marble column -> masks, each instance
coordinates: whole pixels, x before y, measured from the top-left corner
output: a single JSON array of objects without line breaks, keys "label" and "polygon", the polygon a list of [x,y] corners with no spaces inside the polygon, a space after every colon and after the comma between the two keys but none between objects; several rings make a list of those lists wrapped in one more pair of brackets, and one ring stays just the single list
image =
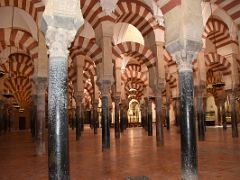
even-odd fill
[{"label": "marble column", "polygon": [[175,97],[174,100],[174,104],[175,104],[174,108],[175,118],[175,124],[178,128],[179,126],[181,121],[181,117],[180,112],[181,112],[180,108],[181,110],[180,105],[180,97]]},{"label": "marble column", "polygon": [[76,140],[78,141],[81,135],[81,119],[80,121],[81,115],[81,110],[82,98],[82,94],[78,93],[75,95],[76,105],[76,114],[75,112],[76,118]]},{"label": "marble column", "polygon": [[42,155],[46,153],[45,144],[45,92],[47,85],[47,78],[45,77],[36,77],[34,80],[34,81],[36,85],[37,94],[36,97],[37,107],[36,116],[37,114],[36,123],[36,151],[37,155]]},{"label": "marble column", "polygon": [[149,98],[148,101],[148,116],[147,114],[148,118],[148,136],[152,136],[152,99],[154,98]]},{"label": "marble column", "polygon": [[221,124],[221,111],[220,106],[221,105],[217,104],[217,109],[218,119],[217,123],[219,127]]},{"label": "marble column", "polygon": [[156,140],[157,146],[165,145],[164,144],[164,140],[163,127],[162,110],[162,85],[156,87],[159,87],[156,90],[156,100],[155,98],[156,106]]},{"label": "marble column", "polygon": [[102,104],[102,149],[103,151],[109,149],[110,149],[110,122],[108,104],[108,96],[110,89],[111,85],[111,81],[105,80],[104,79],[101,85]]},{"label": "marble column", "polygon": [[120,132],[122,133],[124,130],[124,112],[123,107],[124,109],[123,105],[124,107],[123,103],[118,104],[120,105]]},{"label": "marble column", "polygon": [[73,41],[78,30],[84,22],[80,8],[80,2],[75,0],[62,0],[60,6],[58,1],[48,1],[46,4],[42,19],[42,23],[41,30],[45,33],[46,43],[49,47],[48,54],[49,52],[48,83],[48,157],[49,179],[52,180],[70,180],[69,171],[69,154],[68,131],[67,93],[68,57],[69,52],[68,49]]},{"label": "marble column", "polygon": [[170,119],[169,115],[170,105],[169,99],[167,97],[166,110],[166,127],[168,131],[170,128]]},{"label": "marble column", "polygon": [[224,131],[227,130],[227,124],[226,117],[225,104],[223,103],[221,107],[221,116],[223,128]]},{"label": "marble column", "polygon": [[186,62],[182,62],[179,67],[180,88],[181,106],[182,117],[181,126],[181,144],[182,166],[182,170],[186,177],[192,176],[193,177],[197,176],[197,150],[196,139],[195,120],[194,113],[193,92],[193,74],[191,66],[187,66]]},{"label": "marble column", "polygon": [[119,116],[119,110],[120,110],[119,106],[120,100],[120,96],[116,96],[114,97],[115,105],[115,138],[118,139],[120,138],[120,131]]},{"label": "marble column", "polygon": [[236,100],[235,91],[233,90],[229,92],[229,96],[231,109],[231,116],[232,132],[232,137],[234,138],[238,137],[238,128],[237,115]]},{"label": "marble column", "polygon": [[[181,135],[180,133],[181,141],[181,159],[182,175],[182,179],[189,179],[193,180],[198,179],[197,164],[197,153],[196,132],[196,128],[194,112],[194,100],[193,93],[194,95],[193,80],[192,60],[195,58],[197,53],[185,50],[181,50],[180,52],[176,52],[172,54],[173,58],[177,62],[178,66],[180,90],[181,104],[181,118],[180,129]],[[198,45],[196,42],[196,48]]]},{"label": "marble column", "polygon": [[145,104],[145,129],[148,133],[148,107],[149,109],[148,102],[148,98],[146,97],[144,98]]},{"label": "marble column", "polygon": [[37,115],[37,95],[32,95],[32,100],[33,104],[32,102],[33,105],[31,115],[32,130],[32,132],[31,130],[32,137],[35,141],[36,135],[36,121],[37,117],[36,119]]},{"label": "marble column", "polygon": [[204,116],[204,112],[203,95],[203,91],[205,88],[205,86],[204,85],[200,85],[197,90],[199,92],[195,93],[197,94],[197,112],[198,128],[198,137],[199,141],[204,141],[205,139],[205,127],[204,120],[205,122]]},{"label": "marble column", "polygon": [[81,105],[81,109],[80,113],[81,111],[80,122],[81,131],[84,131],[84,122],[86,117],[85,112],[85,107],[83,102]]},{"label": "marble column", "polygon": [[98,122],[99,124],[98,119],[98,114],[97,110],[98,106],[98,100],[95,100],[93,103],[93,118],[94,130],[94,134],[97,134]]},{"label": "marble column", "polygon": [[127,129],[128,125],[128,102],[126,101],[124,105],[124,129]]}]

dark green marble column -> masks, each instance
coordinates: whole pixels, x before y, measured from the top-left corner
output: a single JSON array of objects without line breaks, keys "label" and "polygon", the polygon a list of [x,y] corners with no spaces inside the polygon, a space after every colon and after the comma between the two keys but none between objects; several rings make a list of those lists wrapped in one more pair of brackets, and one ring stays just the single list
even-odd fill
[{"label": "dark green marble column", "polygon": [[203,98],[205,86],[204,85],[200,85],[197,89],[196,95],[197,97],[197,112],[198,128],[198,137],[199,141],[204,141],[205,139],[205,127],[204,120],[205,122],[204,115],[204,105]]},{"label": "dark green marble column", "polygon": [[120,100],[120,96],[116,96],[114,97],[115,107],[115,127],[114,125],[115,129],[115,138],[118,139],[120,138],[120,130],[119,115],[119,110],[120,110],[119,106]]},{"label": "dark green marble column", "polygon": [[154,98],[149,98],[148,101],[148,136],[152,136],[152,99]]},{"label": "dark green marble column", "polygon": [[197,176],[197,155],[196,134],[195,120],[194,113],[193,92],[194,91],[193,86],[193,74],[192,69],[186,69],[179,71],[180,85],[181,109],[182,114],[181,127],[181,149],[182,171],[182,175],[183,179],[198,179]]},{"label": "dark green marble column", "polygon": [[76,119],[76,140],[78,141],[80,139],[81,133],[81,119],[80,121],[81,117],[81,109],[82,99],[82,95],[81,93],[77,93],[75,94],[76,106],[76,113],[75,111]]},{"label": "dark green marble column", "polygon": [[231,91],[230,90],[229,95],[231,110],[231,116],[232,132],[232,136],[233,138],[237,138],[238,136],[238,126],[237,113],[236,102],[236,98],[235,91]]},{"label": "dark green marble column", "polygon": [[102,149],[103,151],[109,149],[110,149],[110,120],[109,116],[108,97],[111,85],[111,81],[106,80],[102,82],[101,86],[102,104]]}]

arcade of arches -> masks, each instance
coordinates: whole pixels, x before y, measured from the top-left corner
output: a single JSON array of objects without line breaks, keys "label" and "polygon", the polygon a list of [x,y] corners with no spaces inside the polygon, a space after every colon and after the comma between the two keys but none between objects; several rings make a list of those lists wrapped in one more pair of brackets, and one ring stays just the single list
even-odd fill
[{"label": "arcade of arches", "polygon": [[[168,142],[163,133],[177,127],[181,141],[181,179],[198,179],[197,143],[206,140],[205,133],[207,127],[215,127],[225,131],[231,131],[233,140],[238,138],[238,132],[240,88],[239,78],[240,74],[240,0],[234,0],[221,1],[215,0],[72,0],[64,0],[60,3],[55,0],[0,0],[0,68],[1,72],[0,85],[0,132],[2,136],[21,130],[31,130],[31,134],[36,146],[36,155],[41,156],[48,153],[49,179],[69,179],[69,157],[68,138],[69,128],[73,128],[77,143],[84,134],[84,127],[90,126],[94,135],[101,135],[103,153],[107,150],[111,151],[110,132],[116,140],[121,138],[121,134],[133,128],[146,131],[148,136],[156,139],[156,145],[160,150]],[[45,137],[48,133],[48,148]]]}]

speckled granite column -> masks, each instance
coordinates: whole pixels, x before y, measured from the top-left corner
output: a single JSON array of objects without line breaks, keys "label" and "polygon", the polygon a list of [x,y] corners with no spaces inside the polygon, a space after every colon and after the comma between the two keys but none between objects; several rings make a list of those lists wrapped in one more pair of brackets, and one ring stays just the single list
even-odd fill
[{"label": "speckled granite column", "polygon": [[196,135],[195,124],[193,96],[193,73],[191,68],[187,69],[181,69],[180,67],[179,71],[180,85],[181,109],[182,114],[181,127],[181,149],[182,171],[182,179],[198,179],[197,176],[197,156]]},{"label": "speckled granite column", "polygon": [[[68,52],[67,48],[71,41],[70,41],[68,36],[72,36],[72,32],[66,29],[57,28],[51,27],[47,32],[46,36],[49,47],[50,56],[49,59],[49,70],[48,93],[48,155],[49,177],[50,180],[69,180],[69,161],[68,138],[68,129],[67,96],[67,77],[68,61],[67,63]],[[71,38],[72,40],[74,36]]]},{"label": "speckled granite column", "polygon": [[120,96],[116,96],[114,97],[115,105],[115,138],[119,139],[120,137],[120,131],[119,116],[119,109],[120,111],[119,106],[120,100]]},{"label": "speckled granite column", "polygon": [[152,136],[152,98],[149,98],[148,101],[148,136]]},{"label": "speckled granite column", "polygon": [[102,149],[103,151],[109,149],[110,149],[110,123],[109,118],[108,101],[108,96],[111,84],[111,81],[103,81],[101,85],[102,103]]},{"label": "speckled granite column", "polygon": [[67,59],[63,57],[50,57],[49,62],[49,79],[48,100],[49,102],[48,107],[49,115],[48,130],[48,134],[49,140],[48,144],[49,158],[48,156],[49,164],[49,179],[69,179],[69,163],[68,140],[68,125],[67,102]]},{"label": "speckled granite column", "polygon": [[229,92],[229,96],[231,109],[231,116],[232,132],[232,137],[234,138],[238,137],[238,128],[237,115],[236,102],[235,93],[236,92],[233,91]]},{"label": "speckled granite column", "polygon": [[[176,62],[178,64],[180,97],[181,103],[181,121],[180,126],[181,148],[181,163],[182,179],[187,180],[197,180],[198,178],[197,146],[196,139],[196,121],[194,113],[194,97],[193,78],[192,61],[196,58],[197,52],[197,48],[199,48],[203,45],[201,43],[189,41],[189,49],[185,50],[177,51],[171,54],[173,58]],[[195,50],[191,52],[190,47],[194,45]],[[170,46],[169,49],[174,48]]]},{"label": "speckled granite column", "polygon": [[36,125],[36,151],[37,155],[40,155],[45,154],[46,151],[45,146],[45,90],[47,86],[47,78],[45,77],[38,77],[34,79],[35,84],[36,82],[37,97],[36,101],[37,105],[37,109],[36,114],[37,112]]},{"label": "speckled granite column", "polygon": [[162,95],[161,89],[159,89],[159,93],[157,93],[156,98],[156,126],[156,140],[157,146],[160,146],[164,144],[164,139],[163,128],[162,111],[162,97],[161,93]]},{"label": "speckled granite column", "polygon": [[205,139],[205,129],[204,120],[205,122],[204,116],[204,112],[203,95],[203,91],[205,88],[203,85],[199,87],[198,86],[197,99],[197,112],[198,128],[198,137],[199,141],[204,141]]},{"label": "speckled granite column", "polygon": [[75,95],[76,103],[76,140],[78,141],[81,135],[81,122],[80,120],[81,116],[80,118],[81,114],[81,110],[82,96],[80,95]]},{"label": "speckled granite column", "polygon": [[48,82],[48,157],[49,179],[52,180],[70,180],[69,169],[69,157],[68,134],[67,90],[68,58],[69,53],[68,49],[75,37],[79,28],[84,24],[84,19],[83,19],[80,7],[80,2],[76,0],[62,0],[60,6],[58,1],[48,1],[45,6],[45,9],[42,16],[41,28],[45,35],[46,43],[49,49],[48,51],[49,55]]}]

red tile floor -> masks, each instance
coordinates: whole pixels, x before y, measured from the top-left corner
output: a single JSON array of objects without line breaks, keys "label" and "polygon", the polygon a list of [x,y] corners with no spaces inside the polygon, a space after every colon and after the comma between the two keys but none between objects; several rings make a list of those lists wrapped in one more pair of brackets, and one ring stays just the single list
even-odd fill
[{"label": "red tile floor", "polygon": [[[141,128],[129,128],[122,134],[120,140],[115,140],[114,135],[114,129],[111,129],[111,149],[106,152],[102,152],[101,147],[101,129],[98,130],[98,135],[94,135],[90,128],[85,128],[81,138],[77,143],[75,140],[75,131],[69,129],[70,139],[70,175],[72,180],[90,180],[94,179],[99,180],[123,180],[127,177],[132,176],[146,176],[153,180],[180,180],[180,150],[179,135],[173,126],[170,131],[164,130],[164,135],[165,143],[164,147],[156,147],[155,136],[148,137],[146,131]],[[240,138],[233,139],[231,136],[231,130],[229,127],[227,132],[223,132],[221,128],[208,128],[206,134],[206,142],[198,142],[198,150],[199,176],[201,180],[240,180]],[[35,155],[35,146],[31,138],[30,132],[13,132],[6,134],[0,136],[0,180],[43,180],[48,179],[47,159],[47,155],[39,157]]]}]

